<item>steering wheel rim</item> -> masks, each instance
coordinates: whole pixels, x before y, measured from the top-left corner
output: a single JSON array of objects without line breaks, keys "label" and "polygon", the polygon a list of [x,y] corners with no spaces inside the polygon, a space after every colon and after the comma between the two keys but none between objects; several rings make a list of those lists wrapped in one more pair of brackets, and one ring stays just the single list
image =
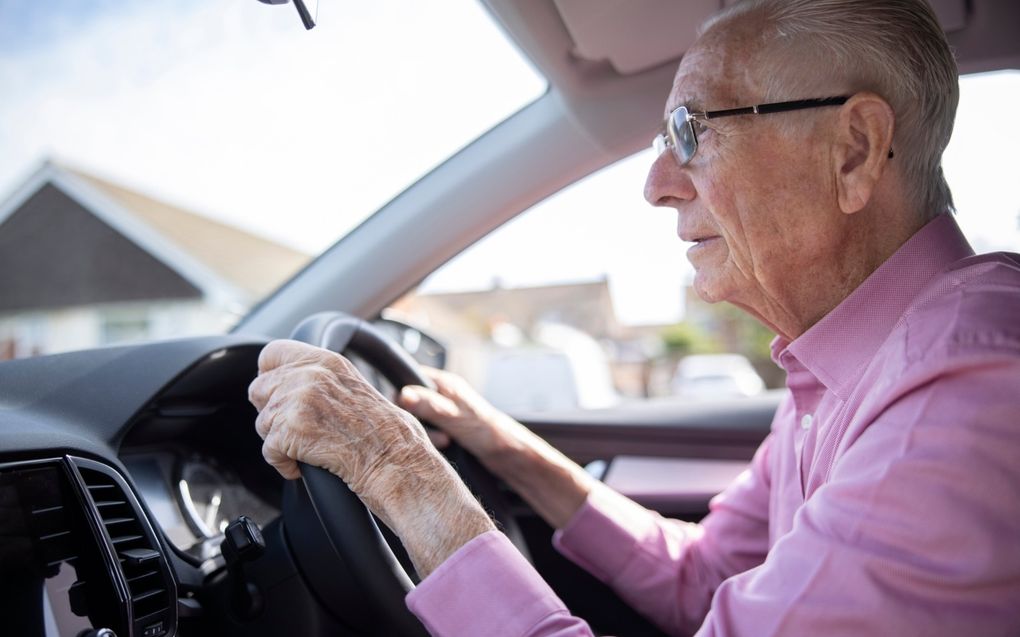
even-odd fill
[{"label": "steering wheel rim", "polygon": [[[341,479],[321,468],[300,463],[303,484],[316,515],[335,551],[359,579],[374,607],[378,634],[423,637],[428,635],[423,625],[406,607],[403,599],[414,587],[412,580],[394,553],[369,510]],[[337,352],[356,355],[370,365],[399,390],[403,386],[413,384],[433,387],[431,381],[423,375],[417,362],[404,350],[371,324],[342,312],[325,312],[306,318],[294,331],[291,338]],[[510,511],[496,479],[471,456],[455,445],[443,451],[473,493],[483,498],[483,504],[515,545],[530,559],[520,530]]]}]

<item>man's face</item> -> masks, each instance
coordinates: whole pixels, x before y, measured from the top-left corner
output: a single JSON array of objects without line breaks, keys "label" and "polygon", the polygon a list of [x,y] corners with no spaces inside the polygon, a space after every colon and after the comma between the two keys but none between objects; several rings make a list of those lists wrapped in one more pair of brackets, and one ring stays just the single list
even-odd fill
[{"label": "man's face", "polygon": [[[687,254],[696,271],[695,291],[707,301],[728,300],[775,326],[784,314],[796,315],[813,293],[811,272],[838,246],[841,218],[835,203],[835,184],[826,170],[830,165],[824,117],[834,117],[835,108],[816,111],[711,119],[699,133],[699,147],[692,161],[681,168],[671,152],[664,152],[652,165],[646,181],[645,196],[652,205],[672,207],[678,211],[678,234],[682,240],[696,242]],[[666,107],[667,114],[680,104],[698,111],[747,106],[764,102],[760,79],[752,64],[758,40],[757,29],[725,26],[725,35],[710,30],[681,61]],[[814,98],[822,95],[789,95],[781,99]]]}]

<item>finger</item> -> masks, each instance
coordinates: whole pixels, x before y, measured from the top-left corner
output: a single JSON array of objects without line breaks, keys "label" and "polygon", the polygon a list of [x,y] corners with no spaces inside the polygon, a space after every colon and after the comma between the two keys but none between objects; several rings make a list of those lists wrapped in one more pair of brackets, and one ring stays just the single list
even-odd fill
[{"label": "finger", "polygon": [[273,439],[267,438],[262,447],[263,456],[267,463],[274,467],[285,479],[292,480],[296,479],[300,477],[300,472],[296,461],[286,455],[275,446]]},{"label": "finger", "polygon": [[465,401],[466,395],[470,393],[470,387],[466,381],[460,376],[448,371],[431,368],[426,368],[426,375],[433,383],[437,391],[444,396],[458,403]]},{"label": "finger", "polygon": [[258,359],[258,367],[260,374],[287,364],[306,361],[321,349],[297,341],[280,339],[272,341],[263,348]]},{"label": "finger", "polygon": [[342,354],[328,351],[328,354],[339,362],[342,369],[348,373],[356,376],[360,378],[362,377],[361,371],[358,368],[352,361]]},{"label": "finger", "polygon": [[248,391],[248,399],[260,413],[266,407],[272,394],[275,383],[270,379],[266,373],[260,373],[252,382],[249,386]]},{"label": "finger", "polygon": [[260,412],[257,417],[255,423],[255,429],[260,438],[264,440],[268,437],[272,430],[273,421],[276,411],[274,410],[266,410]]},{"label": "finger", "polygon": [[423,375],[433,382],[440,391],[450,387],[457,376],[449,372],[436,368],[425,366],[421,366]]},{"label": "finger", "polygon": [[451,439],[449,435],[436,429],[431,428],[427,428],[426,432],[433,445],[438,449],[444,449],[450,445]]},{"label": "finger", "polygon": [[460,411],[457,405],[448,398],[439,393],[421,386],[405,386],[398,396],[398,405],[405,409],[417,417],[440,425],[446,421],[460,415]]}]

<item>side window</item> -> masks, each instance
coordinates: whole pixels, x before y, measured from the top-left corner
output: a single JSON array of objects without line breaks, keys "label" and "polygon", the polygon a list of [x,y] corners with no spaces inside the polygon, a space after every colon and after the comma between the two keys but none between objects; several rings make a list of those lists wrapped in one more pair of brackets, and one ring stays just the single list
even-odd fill
[{"label": "side window", "polygon": [[685,255],[687,246],[676,236],[676,212],[647,205],[642,196],[644,177],[653,155],[648,150],[616,163],[539,204],[502,227],[432,274],[420,287],[391,306],[391,314],[428,331],[448,347],[447,368],[462,375],[498,407],[512,413],[609,407],[626,401],[751,395],[782,384],[783,376],[769,358],[770,333],[744,314],[723,304],[710,305],[699,300],[689,288],[693,273]]},{"label": "side window", "polygon": [[[458,256],[390,309],[441,339],[448,346],[448,368],[464,376],[498,406],[513,412],[602,407],[638,400],[683,400],[750,395],[783,385],[784,375],[769,359],[771,332],[726,302],[712,305],[699,300],[690,287],[694,272],[684,256],[688,246],[676,238],[676,212],[651,207],[642,199],[643,178],[654,157],[648,150],[614,164],[532,208]],[[1015,141],[1020,140],[1020,121],[1008,112],[1020,99],[1020,71],[1006,71],[961,77],[961,96],[954,136],[942,160],[958,212],[955,218],[977,252],[1020,251],[1020,193],[1015,186]]]}]

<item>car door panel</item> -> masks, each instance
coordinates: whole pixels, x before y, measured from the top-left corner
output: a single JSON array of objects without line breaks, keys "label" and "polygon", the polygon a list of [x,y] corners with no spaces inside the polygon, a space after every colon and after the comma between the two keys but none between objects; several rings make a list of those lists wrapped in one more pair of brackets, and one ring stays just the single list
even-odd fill
[{"label": "car door panel", "polygon": [[743,460],[675,458],[656,458],[640,456],[616,456],[608,467],[603,480],[607,485],[646,507],[661,511],[698,513],[705,511],[706,503],[715,495],[721,492],[748,467],[749,463]]}]

